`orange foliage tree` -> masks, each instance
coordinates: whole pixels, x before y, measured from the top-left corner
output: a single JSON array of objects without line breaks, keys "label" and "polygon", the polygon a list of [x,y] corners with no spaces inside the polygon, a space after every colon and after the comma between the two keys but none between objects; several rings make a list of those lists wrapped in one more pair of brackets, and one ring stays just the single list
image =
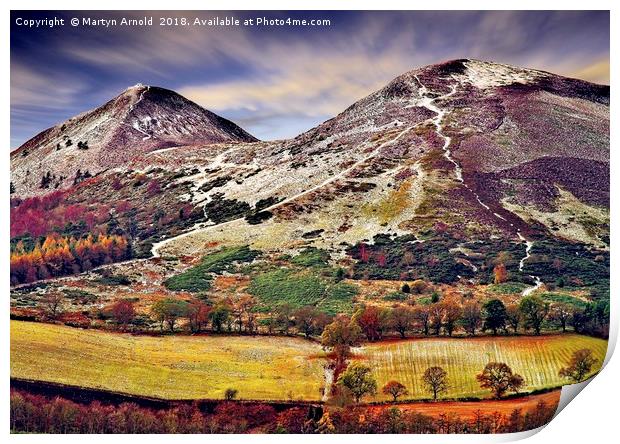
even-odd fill
[{"label": "orange foliage tree", "polygon": [[57,234],[52,234],[47,236],[42,244],[37,243],[31,251],[26,251],[23,244],[19,242],[10,256],[11,282],[14,285],[88,270],[101,265],[128,258],[130,254],[127,239],[122,236],[102,234],[96,236],[90,235],[84,238],[79,239],[64,237]]},{"label": "orange foliage tree", "polygon": [[508,279],[508,273],[506,267],[503,263],[500,263],[494,267],[494,280],[495,284],[505,283]]}]

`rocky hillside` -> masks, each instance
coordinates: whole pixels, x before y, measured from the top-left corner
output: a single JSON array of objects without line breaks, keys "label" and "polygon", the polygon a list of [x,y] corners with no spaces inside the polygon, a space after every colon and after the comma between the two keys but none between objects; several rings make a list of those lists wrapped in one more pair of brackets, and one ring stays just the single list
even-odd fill
[{"label": "rocky hillside", "polygon": [[85,175],[94,175],[108,169],[123,166],[136,155],[171,146],[228,142],[253,141],[257,140],[233,123],[201,107],[170,90],[138,84],[128,89],[101,107],[84,113],[40,133],[11,153],[12,182],[16,192],[19,196],[41,195],[55,189],[62,189],[81,181]]},{"label": "rocky hillside", "polygon": [[[335,261],[359,253],[354,246],[387,238],[432,245],[432,239],[442,238],[442,253],[428,252],[433,262],[448,254],[468,269],[477,271],[476,256],[514,248],[514,267],[524,268],[518,259],[530,253],[532,240],[557,239],[604,251],[609,246],[609,88],[540,71],[472,60],[456,60],[407,72],[330,120],[291,140],[260,143],[239,128],[168,91],[158,88],[134,87],[99,109],[75,118],[32,139],[12,155],[13,180],[18,196],[41,193],[41,176],[52,170],[51,188],[64,173],[63,185],[75,181],[75,170],[106,171],[71,188],[64,197],[67,204],[109,209],[115,226],[124,224],[123,211],[114,207],[118,201],[136,205],[127,220],[138,217],[138,242],[154,243],[154,255],[198,255],[215,245],[247,245],[263,251],[290,252],[305,246],[325,248]],[[480,244],[489,251],[475,253]],[[88,150],[76,147],[87,142]],[[511,246],[493,244],[508,241]]]},{"label": "rocky hillside", "polygon": [[608,242],[609,175],[609,88],[538,71],[473,60],[457,60],[405,73],[377,92],[356,103],[336,117],[291,140],[278,142],[179,148],[144,156],[137,165],[167,169],[180,164],[193,173],[177,181],[191,186],[185,199],[204,209],[207,227],[160,246],[176,252],[194,252],[210,242],[248,243],[260,248],[293,248],[308,243],[342,253],[348,244],[372,240],[377,233],[419,236],[442,225],[475,239],[497,236],[520,241],[520,237],[555,236],[605,249]]}]

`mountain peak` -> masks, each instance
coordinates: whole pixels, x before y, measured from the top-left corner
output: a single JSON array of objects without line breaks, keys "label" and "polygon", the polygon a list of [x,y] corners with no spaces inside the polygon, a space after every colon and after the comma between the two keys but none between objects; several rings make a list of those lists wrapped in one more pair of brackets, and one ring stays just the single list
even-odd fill
[{"label": "mountain peak", "polygon": [[29,140],[10,154],[13,167],[12,180],[20,195],[24,196],[47,193],[50,189],[41,187],[41,176],[48,176],[54,178],[50,183],[52,188],[62,188],[72,185],[78,170],[95,174],[104,170],[124,165],[133,158],[158,149],[186,145],[204,145],[218,143],[253,142],[257,139],[232,122],[213,113],[173,91],[163,88],[139,83],[128,88],[102,106],[69,119],[64,122],[46,130]]}]

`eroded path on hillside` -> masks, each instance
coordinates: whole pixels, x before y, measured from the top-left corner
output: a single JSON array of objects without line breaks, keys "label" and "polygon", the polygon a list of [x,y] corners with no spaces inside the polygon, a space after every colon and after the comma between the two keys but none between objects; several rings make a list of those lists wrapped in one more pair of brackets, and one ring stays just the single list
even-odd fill
[{"label": "eroded path on hillside", "polygon": [[[384,147],[395,143],[419,124],[406,127],[395,136],[379,145],[367,155],[358,160],[345,169],[335,175],[330,177],[308,189],[287,198],[268,207],[262,209],[261,211],[270,211],[310,194],[325,187],[346,176],[365,163],[379,154]],[[200,233],[204,233],[217,228],[225,227],[244,220],[245,216],[225,222],[211,225],[186,232],[179,235],[154,244],[151,251],[154,257],[160,257],[162,248],[181,239]],[[191,254],[195,254],[199,252],[202,247],[198,246]]]},{"label": "eroded path on hillside", "polygon": [[[437,97],[430,96],[428,88],[423,84],[416,74],[415,79],[420,85],[418,93],[422,99],[421,106],[425,107],[436,114],[431,120],[435,128],[436,134],[444,140],[442,150],[445,158],[454,165],[454,171],[456,179],[473,195],[478,203],[484,210],[492,213],[494,217],[506,222],[506,218],[491,209],[490,206],[484,203],[477,192],[475,191],[464,181],[462,168],[458,162],[452,155],[450,147],[452,141],[450,137],[444,134],[443,129],[443,121],[447,112],[436,104],[437,101],[445,100],[455,94],[457,89],[457,83],[450,85],[451,91],[445,94]],[[516,235],[521,242],[525,245],[525,255],[519,260],[519,271],[522,272],[526,262],[531,256],[531,252],[534,242],[525,238],[521,233],[520,230],[516,230]],[[540,288],[543,284],[539,276],[533,275],[529,275],[535,281],[535,285],[527,288],[523,290],[522,296],[527,296]],[[515,225],[510,223],[511,228]]]}]

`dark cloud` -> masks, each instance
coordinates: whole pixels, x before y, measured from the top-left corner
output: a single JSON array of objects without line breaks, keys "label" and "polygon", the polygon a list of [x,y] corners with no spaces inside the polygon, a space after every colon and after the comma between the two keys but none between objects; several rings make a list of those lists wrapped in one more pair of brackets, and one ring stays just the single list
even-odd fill
[{"label": "dark cloud", "polygon": [[[39,131],[73,115],[101,104],[130,85],[140,82],[174,89],[219,114],[233,119],[261,138],[267,139],[293,136],[332,116],[401,73],[419,66],[454,58],[470,57],[541,69],[601,83],[609,83],[609,12],[560,11],[521,12],[511,11],[481,12],[446,11],[378,12],[165,12],[83,12],[78,14],[23,12],[13,11],[11,32],[11,143],[14,148]],[[95,18],[145,17],[163,15],[211,17],[326,18],[332,21],[331,26],[298,28],[279,27],[203,28],[199,27],[101,28],[78,27],[26,29],[15,25],[15,17],[31,18],[87,16]]]}]

